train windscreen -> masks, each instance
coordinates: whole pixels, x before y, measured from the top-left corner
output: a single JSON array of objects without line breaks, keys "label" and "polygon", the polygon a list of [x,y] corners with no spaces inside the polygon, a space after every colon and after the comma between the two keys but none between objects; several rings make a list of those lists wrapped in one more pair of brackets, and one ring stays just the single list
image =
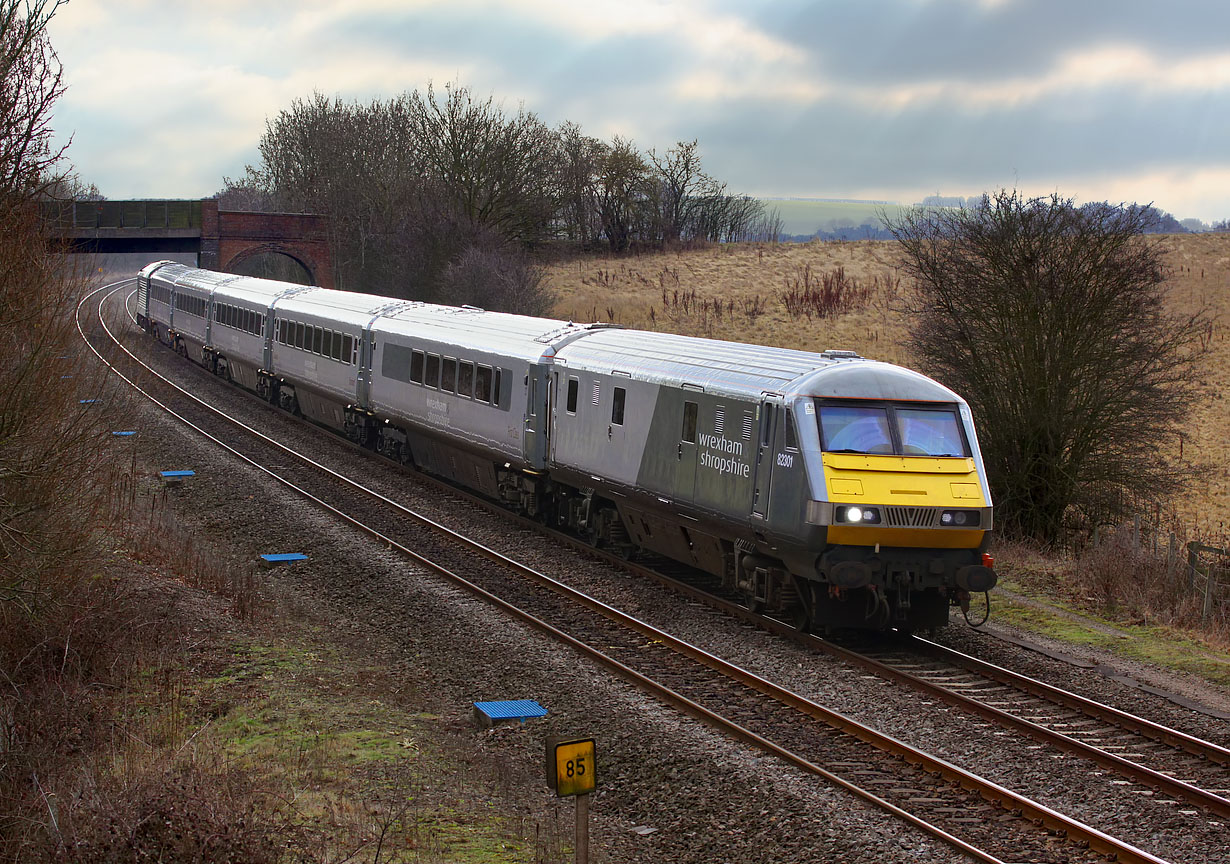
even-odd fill
[{"label": "train windscreen", "polygon": [[822,447],[828,452],[881,455],[948,457],[969,457],[969,449],[955,408],[944,407],[928,408],[887,404],[876,405],[820,403],[818,409]]}]

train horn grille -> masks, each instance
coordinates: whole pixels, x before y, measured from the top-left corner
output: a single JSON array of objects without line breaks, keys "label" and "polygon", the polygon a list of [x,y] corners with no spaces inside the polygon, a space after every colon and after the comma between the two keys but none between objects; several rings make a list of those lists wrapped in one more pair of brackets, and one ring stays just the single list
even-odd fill
[{"label": "train horn grille", "polygon": [[886,524],[892,527],[909,528],[928,528],[934,526],[937,515],[937,508],[913,507],[886,507]]}]

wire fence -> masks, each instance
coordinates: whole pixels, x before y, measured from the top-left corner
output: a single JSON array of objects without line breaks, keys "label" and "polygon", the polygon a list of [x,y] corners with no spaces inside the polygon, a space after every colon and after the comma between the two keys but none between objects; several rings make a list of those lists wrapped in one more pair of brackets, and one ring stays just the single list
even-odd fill
[{"label": "wire fence", "polygon": [[1095,529],[1081,549],[1071,549],[1078,557],[1111,543],[1149,557],[1164,567],[1166,579],[1187,601],[1183,606],[1200,620],[1188,622],[1204,628],[1230,621],[1230,550],[1200,542],[1181,539],[1174,531],[1159,526],[1147,517],[1136,516],[1133,520],[1110,529]]},{"label": "wire fence", "polygon": [[1201,624],[1206,626],[1215,614],[1225,617],[1230,607],[1230,550],[1210,546],[1193,541],[1187,544],[1186,586],[1190,595],[1203,597]]}]

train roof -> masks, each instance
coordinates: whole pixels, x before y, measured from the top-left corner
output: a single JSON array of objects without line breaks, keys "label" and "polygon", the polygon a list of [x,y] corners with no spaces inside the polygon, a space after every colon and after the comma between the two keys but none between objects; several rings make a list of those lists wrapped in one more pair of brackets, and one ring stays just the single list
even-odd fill
[{"label": "train roof", "polygon": [[168,281],[178,288],[194,289],[204,293],[214,293],[214,300],[242,300],[257,306],[268,306],[273,300],[290,292],[316,290],[299,284],[200,269],[173,262],[163,261],[149,265],[141,271],[142,275]]},{"label": "train roof", "polygon": [[560,320],[487,311],[473,307],[452,307],[413,302],[393,311],[373,324],[373,331],[433,341],[455,346],[461,349],[499,354],[506,357],[536,362],[552,357],[561,347],[583,337],[611,326],[602,324],[577,324]]},{"label": "train roof", "polygon": [[374,317],[407,302],[377,295],[318,288],[314,288],[289,294],[276,301],[275,312],[290,315],[300,314],[324,317],[359,328],[366,328]]},{"label": "train roof", "polygon": [[845,351],[819,353],[646,331],[626,330],[604,330],[586,336],[560,349],[557,361],[567,367],[606,373],[623,371],[634,378],[672,385],[689,384],[717,394],[756,398],[767,392],[791,396],[805,396],[955,402],[962,401],[953,391],[917,372],[890,364],[866,359]]}]

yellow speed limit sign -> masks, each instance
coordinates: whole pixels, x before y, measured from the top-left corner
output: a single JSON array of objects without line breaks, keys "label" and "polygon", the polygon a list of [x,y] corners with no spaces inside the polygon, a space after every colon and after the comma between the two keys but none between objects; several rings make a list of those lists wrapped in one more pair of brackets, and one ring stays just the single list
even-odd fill
[{"label": "yellow speed limit sign", "polygon": [[547,776],[559,797],[582,795],[593,792],[596,786],[596,772],[595,743],[593,738],[577,739],[565,739],[549,738],[547,744]]}]

